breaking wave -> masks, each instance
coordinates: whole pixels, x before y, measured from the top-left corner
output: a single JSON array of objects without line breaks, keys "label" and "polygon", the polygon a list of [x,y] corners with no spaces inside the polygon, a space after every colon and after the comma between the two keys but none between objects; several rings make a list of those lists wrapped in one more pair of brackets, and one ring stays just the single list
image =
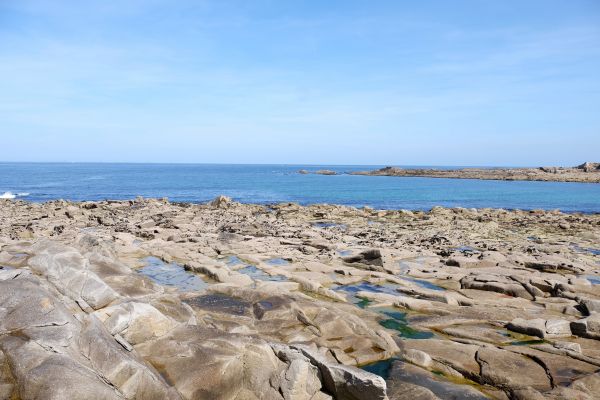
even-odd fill
[{"label": "breaking wave", "polygon": [[12,192],[8,191],[0,195],[0,199],[14,199],[18,197],[24,197],[29,196],[30,193],[24,193],[26,192],[13,194]]}]

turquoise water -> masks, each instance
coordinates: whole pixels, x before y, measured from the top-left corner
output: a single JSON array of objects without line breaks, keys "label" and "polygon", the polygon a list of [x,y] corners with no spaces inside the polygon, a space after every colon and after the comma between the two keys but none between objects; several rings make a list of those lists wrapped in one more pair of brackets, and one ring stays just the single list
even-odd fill
[{"label": "turquoise water", "polygon": [[332,203],[356,206],[369,206],[380,209],[411,209],[426,210],[437,205],[452,207],[488,207],[512,209],[560,209],[564,211],[600,212],[600,184],[545,182],[493,181],[406,177],[378,177],[343,175],[331,176],[297,174],[298,170],[330,169],[339,172],[347,172],[379,168],[381,166],[230,165],[174,164],[14,163],[0,163],[0,197],[10,197],[37,202],[58,199],[76,200],[131,199],[137,196],[150,197],[167,197],[172,201],[205,202],[223,194],[245,203],[297,202],[301,204]]}]

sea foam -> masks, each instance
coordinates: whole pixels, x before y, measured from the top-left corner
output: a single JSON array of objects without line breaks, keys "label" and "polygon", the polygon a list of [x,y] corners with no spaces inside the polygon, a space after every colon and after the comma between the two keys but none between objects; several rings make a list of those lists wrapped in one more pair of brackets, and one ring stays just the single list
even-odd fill
[{"label": "sea foam", "polygon": [[10,192],[5,192],[4,194],[0,195],[0,199],[12,199],[16,198],[16,195]]},{"label": "sea foam", "polygon": [[23,192],[21,193],[13,194],[12,192],[8,191],[0,195],[0,199],[14,199],[17,197],[24,197],[29,196],[30,193]]}]

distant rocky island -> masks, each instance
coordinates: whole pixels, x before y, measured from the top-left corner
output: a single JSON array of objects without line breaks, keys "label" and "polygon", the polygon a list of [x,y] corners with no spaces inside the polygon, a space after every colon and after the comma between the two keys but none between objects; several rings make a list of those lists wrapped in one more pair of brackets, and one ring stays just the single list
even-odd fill
[{"label": "distant rocky island", "polygon": [[566,214],[556,211],[517,211],[434,207],[431,211],[379,210],[332,205],[301,206],[291,203],[264,205],[240,204],[222,196],[207,204],[172,203],[165,199],[141,199],[121,201],[31,203],[17,200],[0,200],[0,399],[102,400],[143,399],[296,400],[597,399],[600,376],[600,214]]},{"label": "distant rocky island", "polygon": [[[518,181],[544,181],[600,183],[600,163],[587,162],[574,167],[550,167],[528,168],[474,168],[452,169],[435,169],[431,168],[425,169],[399,168],[390,166],[376,170],[348,172],[348,174],[355,175],[382,176],[419,177],[465,179],[495,180]],[[302,169],[299,173],[307,174],[336,175],[336,172],[328,170],[319,170],[314,172],[310,172]]]}]

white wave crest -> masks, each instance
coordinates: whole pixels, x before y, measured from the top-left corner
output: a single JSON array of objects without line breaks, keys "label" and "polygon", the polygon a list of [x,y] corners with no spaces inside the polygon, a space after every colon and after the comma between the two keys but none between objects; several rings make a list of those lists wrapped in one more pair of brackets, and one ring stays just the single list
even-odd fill
[{"label": "white wave crest", "polygon": [[0,199],[12,199],[16,198],[16,195],[11,192],[5,192],[4,194],[0,195]]},{"label": "white wave crest", "polygon": [[9,191],[7,191],[0,195],[0,199],[14,199],[17,197],[25,197],[30,195],[30,193],[23,192],[15,194]]}]

